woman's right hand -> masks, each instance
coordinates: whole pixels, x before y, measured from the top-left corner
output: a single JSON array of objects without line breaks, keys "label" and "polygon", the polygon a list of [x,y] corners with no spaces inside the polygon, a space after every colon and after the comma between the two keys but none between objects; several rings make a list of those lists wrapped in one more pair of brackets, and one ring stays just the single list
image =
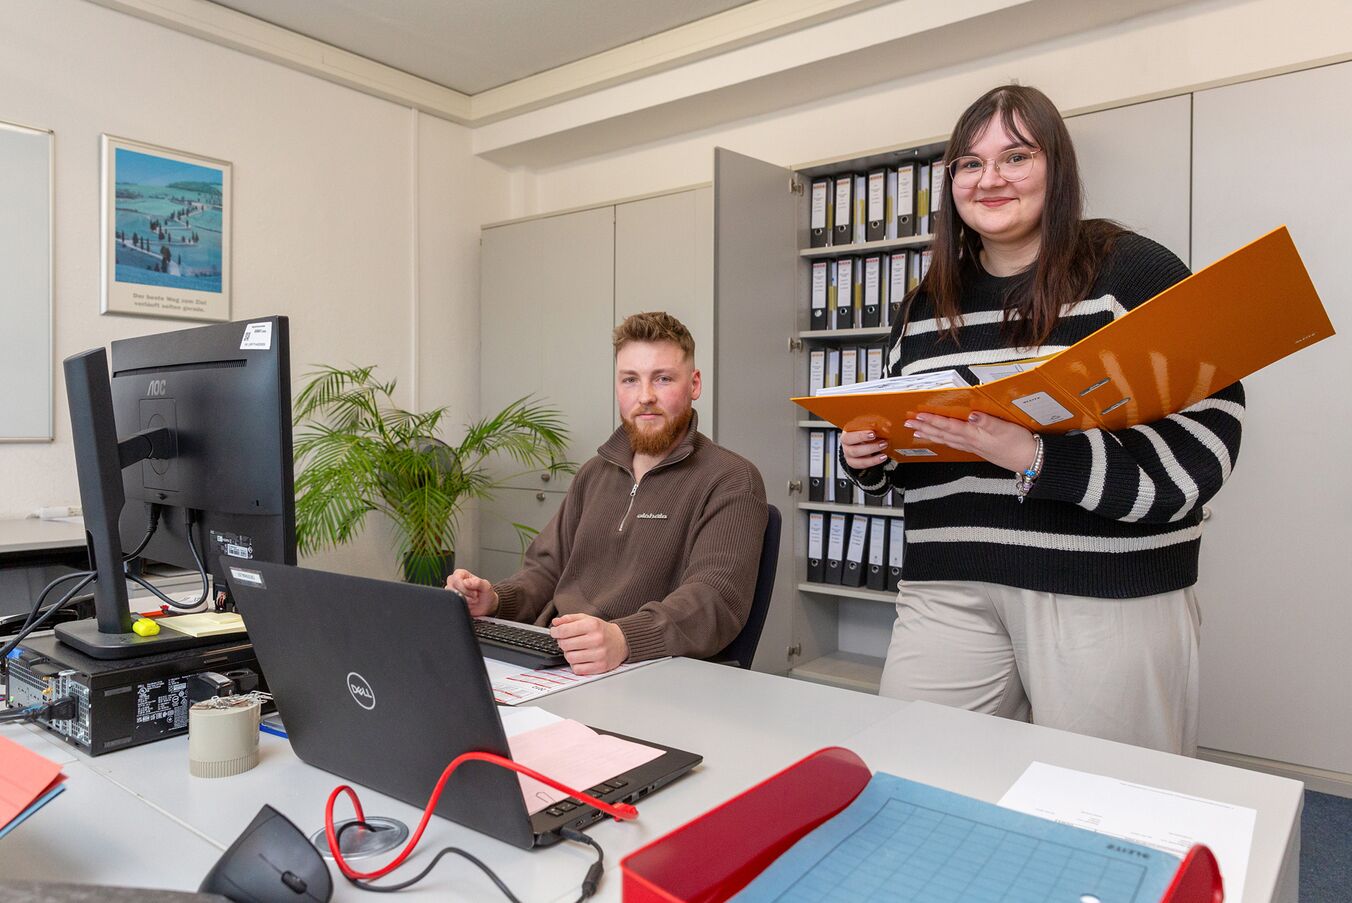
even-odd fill
[{"label": "woman's right hand", "polygon": [[847,465],[857,470],[864,470],[883,463],[889,459],[885,452],[888,446],[887,437],[878,435],[873,431],[847,431],[840,434],[842,455]]}]

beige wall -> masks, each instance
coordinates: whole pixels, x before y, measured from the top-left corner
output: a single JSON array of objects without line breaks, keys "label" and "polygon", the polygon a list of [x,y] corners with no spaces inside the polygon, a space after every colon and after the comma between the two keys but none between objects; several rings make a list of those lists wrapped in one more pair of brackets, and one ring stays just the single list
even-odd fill
[{"label": "beige wall", "polygon": [[1344,0],[1212,0],[1187,4],[972,63],[957,65],[795,108],[788,108],[680,137],[616,151],[565,165],[539,167],[525,176],[518,206],[498,212],[498,219],[562,209],[705,181],[712,177],[712,147],[720,146],[786,166],[825,158],[850,156],[871,148],[903,144],[946,133],[963,107],[986,89],[1014,78],[1045,90],[1063,110],[1106,105],[1274,69],[1352,55],[1352,5]]}]

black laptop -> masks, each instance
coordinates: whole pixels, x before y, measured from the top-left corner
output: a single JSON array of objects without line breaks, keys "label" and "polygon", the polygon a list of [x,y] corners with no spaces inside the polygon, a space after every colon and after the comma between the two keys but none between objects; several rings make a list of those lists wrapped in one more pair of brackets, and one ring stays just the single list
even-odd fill
[{"label": "black laptop", "polygon": [[[309,764],[422,808],[446,765],[459,754],[472,750],[511,755],[464,600],[448,590],[334,574],[273,563],[227,561],[227,578],[297,757]],[[521,848],[554,844],[565,827],[582,828],[603,817],[595,807],[562,802],[529,816],[515,772],[485,763],[468,762],[456,770],[441,795],[436,814]],[[685,774],[702,761],[698,755],[641,740],[634,741],[664,751],[660,757],[591,788],[581,788],[609,802],[633,802]]]}]

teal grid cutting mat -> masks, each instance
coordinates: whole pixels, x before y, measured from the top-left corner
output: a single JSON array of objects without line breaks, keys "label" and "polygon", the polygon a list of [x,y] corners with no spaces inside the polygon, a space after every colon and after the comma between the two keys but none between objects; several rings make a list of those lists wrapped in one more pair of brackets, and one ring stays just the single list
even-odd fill
[{"label": "teal grid cutting mat", "polygon": [[850,806],[797,843],[734,899],[740,903],[862,903],[866,901],[920,901],[934,903],[1158,903],[1181,862],[1176,857],[1154,849],[1028,815],[890,775],[878,773]]}]

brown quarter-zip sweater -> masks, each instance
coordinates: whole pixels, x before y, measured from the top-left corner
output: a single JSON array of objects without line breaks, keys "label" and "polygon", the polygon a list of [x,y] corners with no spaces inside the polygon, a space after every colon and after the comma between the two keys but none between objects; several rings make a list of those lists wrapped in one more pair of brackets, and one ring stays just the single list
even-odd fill
[{"label": "brown quarter-zip sweater", "polygon": [[493,586],[499,596],[498,617],[546,626],[558,614],[584,613],[617,623],[626,638],[630,662],[665,656],[709,657],[721,651],[739,633],[749,614],[767,513],[763,480],[754,465],[699,434],[693,419],[688,433],[672,452],[635,484],[632,468],[633,453],[623,428],[616,431],[577,472],[559,511],[528,548],[522,570]]}]

